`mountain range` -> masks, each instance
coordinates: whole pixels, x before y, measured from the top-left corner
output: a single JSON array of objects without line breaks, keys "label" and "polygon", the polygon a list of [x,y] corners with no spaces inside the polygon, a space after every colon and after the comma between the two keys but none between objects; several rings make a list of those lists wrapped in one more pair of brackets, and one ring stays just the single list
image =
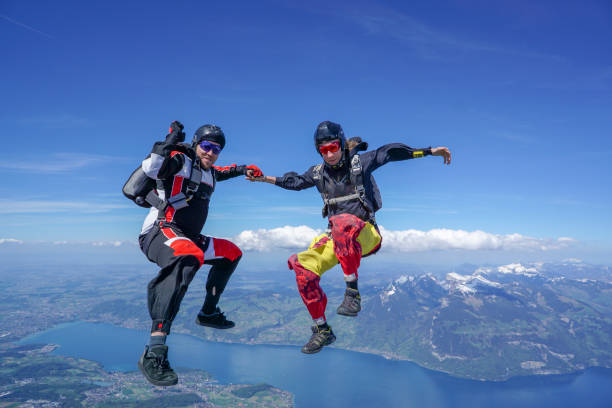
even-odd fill
[{"label": "mountain range", "polygon": [[[500,380],[515,376],[535,374],[557,374],[573,372],[592,366],[612,367],[612,283],[584,278],[573,279],[559,276],[561,272],[550,264],[511,264],[495,267],[480,267],[468,276],[451,271],[443,280],[430,275],[400,277],[368,300],[357,324],[358,331],[374,331],[381,336],[366,336],[368,342],[361,341],[361,345],[392,357],[410,359],[423,366],[459,376],[477,379]],[[563,271],[564,275],[580,276],[580,268],[573,267],[570,273]],[[348,347],[359,348],[356,338]]]},{"label": "mountain range", "polygon": [[[338,337],[334,347],[376,354],[395,359],[410,360],[422,366],[459,377],[484,380],[503,380],[514,376],[573,373],[589,367],[612,367],[612,282],[609,267],[591,265],[575,260],[559,263],[519,263],[495,266],[461,265],[444,275],[396,270],[393,276],[378,274],[376,279],[360,279],[363,309],[355,319],[334,314],[344,294],[344,283],[335,276],[342,273],[333,269],[322,280],[322,285],[328,295],[328,319]],[[145,289],[154,272],[138,267],[114,270],[73,267],[57,270],[49,266],[36,270],[30,269],[3,271],[0,286],[12,296],[0,298],[0,343],[11,342],[63,322],[80,321],[104,322],[124,327],[146,329],[150,324],[145,302]],[[303,345],[309,338],[311,321],[295,287],[294,279],[285,271],[258,275],[244,273],[232,278],[220,304],[227,316],[237,323],[231,330],[217,330],[196,326],[193,321],[202,304],[203,289],[197,281],[193,282],[173,326],[173,333],[184,333],[214,341],[257,344]]]}]

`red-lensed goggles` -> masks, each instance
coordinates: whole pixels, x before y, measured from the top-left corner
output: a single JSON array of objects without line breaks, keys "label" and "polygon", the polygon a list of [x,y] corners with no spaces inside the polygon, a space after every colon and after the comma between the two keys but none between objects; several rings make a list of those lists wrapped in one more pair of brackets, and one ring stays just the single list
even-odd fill
[{"label": "red-lensed goggles", "polygon": [[323,155],[327,154],[328,152],[333,153],[337,152],[340,148],[340,142],[336,140],[332,142],[322,145],[321,144],[318,148],[319,152]]}]

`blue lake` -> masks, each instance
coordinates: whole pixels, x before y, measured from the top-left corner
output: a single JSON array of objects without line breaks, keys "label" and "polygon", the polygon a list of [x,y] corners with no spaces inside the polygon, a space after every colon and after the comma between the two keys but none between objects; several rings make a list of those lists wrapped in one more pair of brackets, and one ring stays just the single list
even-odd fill
[{"label": "blue lake", "polygon": [[[503,383],[462,380],[421,368],[413,363],[388,360],[377,356],[328,348],[315,355],[303,355],[298,347],[215,343],[180,334],[172,334],[168,339],[170,361],[180,376],[181,367],[202,369],[212,374],[220,383],[267,383],[289,391],[295,395],[297,407],[404,407],[496,407],[545,407],[566,408],[582,406],[589,407],[612,407],[612,370],[594,369],[576,375],[517,378]],[[111,325],[80,322],[65,324],[24,339],[21,343],[52,343],[60,345],[55,354],[83,358],[100,362],[108,371],[126,371],[137,370],[136,363],[148,338],[148,332],[115,327]]]}]

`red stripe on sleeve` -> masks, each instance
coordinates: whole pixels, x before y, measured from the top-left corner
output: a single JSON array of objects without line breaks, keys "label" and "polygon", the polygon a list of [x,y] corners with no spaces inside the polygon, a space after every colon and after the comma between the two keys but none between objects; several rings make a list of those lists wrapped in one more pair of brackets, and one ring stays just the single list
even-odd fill
[{"label": "red stripe on sleeve", "polygon": [[225,172],[229,171],[237,166],[236,164],[230,164],[232,165],[222,167],[214,166],[212,167],[216,168],[214,169],[220,172]]}]

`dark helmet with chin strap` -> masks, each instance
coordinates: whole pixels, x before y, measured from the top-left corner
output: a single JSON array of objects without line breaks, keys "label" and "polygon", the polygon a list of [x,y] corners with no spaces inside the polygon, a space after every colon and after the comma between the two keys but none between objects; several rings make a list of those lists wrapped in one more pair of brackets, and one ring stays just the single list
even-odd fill
[{"label": "dark helmet with chin strap", "polygon": [[193,137],[192,141],[192,145],[195,149],[195,146],[204,140],[213,142],[218,143],[223,150],[226,142],[224,134],[220,127],[212,124],[206,124],[197,129]]},{"label": "dark helmet with chin strap", "polygon": [[320,145],[333,140],[339,139],[341,146],[341,150],[344,150],[346,146],[346,141],[344,133],[340,124],[335,123],[330,121],[324,121],[319,124],[315,132],[314,137],[315,148],[320,155],[319,149],[318,149]]}]

